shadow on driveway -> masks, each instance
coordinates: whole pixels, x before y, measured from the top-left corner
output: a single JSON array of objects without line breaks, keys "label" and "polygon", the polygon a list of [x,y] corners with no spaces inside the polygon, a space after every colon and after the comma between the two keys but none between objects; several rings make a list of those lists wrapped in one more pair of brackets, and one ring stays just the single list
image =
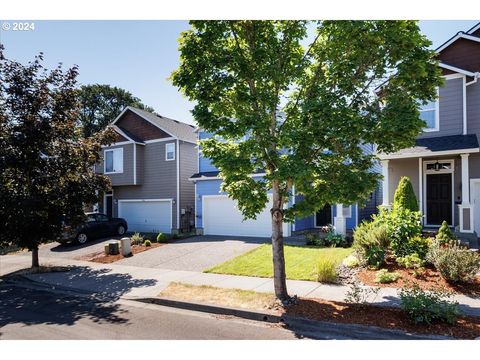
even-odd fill
[{"label": "shadow on driveway", "polygon": [[125,236],[109,236],[111,237],[106,237],[98,239],[88,241],[87,243],[83,244],[79,244],[75,242],[65,243],[66,244],[57,243],[57,246],[50,248],[50,251],[55,252],[70,252],[75,251],[80,249],[84,249],[89,247],[95,245],[108,241],[113,240],[120,240],[120,239]]}]

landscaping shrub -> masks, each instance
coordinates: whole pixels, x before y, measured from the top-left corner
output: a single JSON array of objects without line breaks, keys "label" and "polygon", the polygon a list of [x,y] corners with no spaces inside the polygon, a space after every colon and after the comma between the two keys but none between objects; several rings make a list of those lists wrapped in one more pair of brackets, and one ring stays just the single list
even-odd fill
[{"label": "landscaping shrub", "polygon": [[136,232],[137,233],[133,233],[135,234],[131,236],[131,244],[134,245],[140,245],[144,242],[144,238],[143,237],[140,233]]},{"label": "landscaping shrub", "polygon": [[414,254],[407,255],[403,257],[400,257],[396,258],[396,261],[399,265],[404,267],[408,269],[417,269],[421,268],[425,266],[425,260],[424,260],[416,253],[412,253]]},{"label": "landscaping shrub", "polygon": [[399,208],[394,211],[389,212],[385,211],[381,214],[381,221],[385,223],[387,230],[387,234],[391,241],[391,249],[396,257],[402,257],[409,254],[416,253],[421,256],[424,252],[424,244],[429,244],[421,240],[422,225],[421,221],[422,215],[420,212],[402,208]]},{"label": "landscaping shrub", "polygon": [[337,267],[336,263],[332,260],[328,258],[321,258],[318,264],[317,271],[317,280],[320,282],[332,283],[336,281],[337,277],[336,267]]},{"label": "landscaping shrub", "polygon": [[150,240],[146,240],[144,243],[144,246],[147,247],[151,247],[151,241]]},{"label": "landscaping shrub", "polygon": [[457,241],[457,238],[453,233],[448,225],[447,221],[443,221],[441,226],[435,238],[436,241],[441,245],[445,245],[453,241]]},{"label": "landscaping shrub", "polygon": [[434,321],[439,321],[446,322],[450,324],[454,324],[459,314],[458,303],[451,300],[453,294],[438,290],[425,291],[419,288],[417,284],[409,288],[403,288],[400,292],[401,307],[407,314],[412,321],[417,324],[430,324]]},{"label": "landscaping shrub", "polygon": [[401,208],[410,210],[415,212],[419,210],[417,200],[414,192],[413,187],[408,177],[404,176],[400,180],[396,190],[394,196],[393,210],[395,211]]},{"label": "landscaping shrub", "polygon": [[372,266],[379,267],[384,261],[385,250],[388,248],[389,242],[385,225],[379,223],[375,221],[369,222],[363,222],[354,230],[354,236],[353,247],[362,259],[363,261]]},{"label": "landscaping shrub", "polygon": [[314,233],[308,233],[305,235],[306,241],[306,245],[309,246],[319,246],[317,247],[325,246],[325,242],[324,241],[318,234]]},{"label": "landscaping shrub", "polygon": [[333,231],[329,231],[326,236],[324,240],[325,246],[336,247],[342,247],[347,245],[347,241],[345,237],[341,234],[337,234]]},{"label": "landscaping shrub", "polygon": [[427,256],[427,261],[434,265],[435,267],[445,279],[450,282],[467,282],[472,281],[480,270],[480,256],[472,251],[461,246],[458,241],[456,242],[452,242],[447,246],[442,246],[438,244],[432,246]]},{"label": "landscaping shrub", "polygon": [[348,267],[351,268],[358,267],[360,264],[358,257],[352,254],[345,258],[342,262],[343,265]]},{"label": "landscaping shrub", "polygon": [[394,272],[390,272],[389,273],[387,269],[382,269],[378,271],[377,270],[376,275],[375,282],[382,283],[391,283],[396,281],[400,276],[398,273]]},{"label": "landscaping shrub", "polygon": [[362,287],[356,283],[350,284],[350,288],[347,292],[344,301],[347,303],[363,304],[367,303],[368,299],[371,295],[377,295],[381,288],[378,287]]},{"label": "landscaping shrub", "polygon": [[163,243],[167,241],[168,240],[166,235],[163,233],[158,233],[158,234],[156,239],[158,243]]},{"label": "landscaping shrub", "polygon": [[373,246],[366,251],[365,258],[368,265],[370,266],[378,269],[385,261],[385,250],[382,248],[378,246]]}]

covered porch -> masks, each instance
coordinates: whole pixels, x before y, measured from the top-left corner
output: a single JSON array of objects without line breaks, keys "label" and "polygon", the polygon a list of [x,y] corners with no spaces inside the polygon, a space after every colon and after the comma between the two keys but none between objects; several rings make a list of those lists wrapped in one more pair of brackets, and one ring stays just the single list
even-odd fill
[{"label": "covered porch", "polygon": [[435,230],[444,220],[457,231],[466,234],[480,234],[480,151],[476,135],[460,135],[432,138],[418,139],[415,147],[405,149],[393,154],[380,154],[382,168],[383,182],[382,186],[383,200],[382,205],[389,208],[393,202],[394,194],[401,177],[406,176],[411,180],[420,210],[423,214],[423,224],[426,229]]}]

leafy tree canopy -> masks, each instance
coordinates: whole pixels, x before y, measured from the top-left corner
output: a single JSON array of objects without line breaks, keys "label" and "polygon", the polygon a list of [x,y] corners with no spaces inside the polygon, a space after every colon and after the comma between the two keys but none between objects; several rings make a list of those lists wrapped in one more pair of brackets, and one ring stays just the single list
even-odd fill
[{"label": "leafy tree canopy", "polygon": [[80,108],[79,117],[78,121],[84,137],[88,137],[102,130],[117,117],[126,106],[133,106],[154,113],[154,109],[143,104],[139,98],[135,97],[129,92],[123,89],[108,85],[92,84],[81,86],[79,94]]},{"label": "leafy tree canopy", "polygon": [[14,244],[32,251],[32,266],[38,266],[38,247],[40,243],[53,240],[61,235],[63,221],[74,226],[84,219],[84,205],[98,202],[99,194],[111,188],[108,177],[97,174],[93,171],[94,164],[98,163],[102,144],[108,144],[114,140],[113,130],[105,130],[87,139],[82,138],[76,125],[78,114],[78,90],[75,84],[78,70],[75,66],[64,71],[60,66],[50,71],[42,66],[42,53],[26,65],[6,59],[3,54],[3,48],[0,44],[0,216],[1,220],[0,235],[0,242],[4,244]]}]

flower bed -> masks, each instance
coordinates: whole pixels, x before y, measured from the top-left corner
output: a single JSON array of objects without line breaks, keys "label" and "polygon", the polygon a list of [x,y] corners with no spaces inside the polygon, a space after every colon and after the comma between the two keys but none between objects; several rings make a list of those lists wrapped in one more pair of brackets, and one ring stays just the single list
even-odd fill
[{"label": "flower bed", "polygon": [[[91,254],[85,256],[79,257],[78,260],[81,260],[107,264],[108,263],[112,263],[125,258],[122,254],[114,255],[107,255],[103,252],[99,252]],[[151,243],[151,246],[137,245],[132,245],[131,250],[133,255],[155,248],[157,248],[165,244],[157,243]]]}]

